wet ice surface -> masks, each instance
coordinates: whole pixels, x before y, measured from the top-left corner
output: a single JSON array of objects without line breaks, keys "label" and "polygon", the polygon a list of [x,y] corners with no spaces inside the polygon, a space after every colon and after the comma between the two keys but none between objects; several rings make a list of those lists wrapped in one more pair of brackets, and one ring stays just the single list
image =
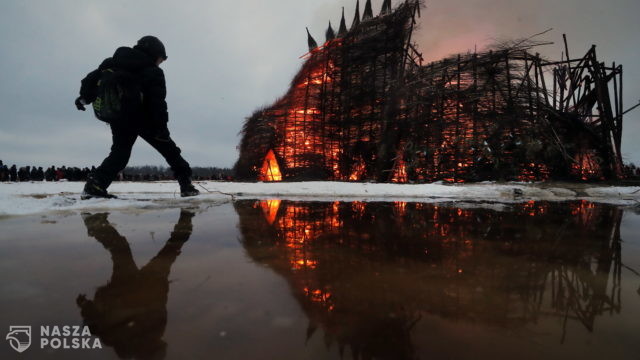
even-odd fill
[{"label": "wet ice surface", "polygon": [[[102,342],[103,350],[39,350],[39,330],[34,331],[32,345],[20,358],[109,359],[120,358],[315,359],[391,359],[416,358],[637,359],[640,328],[640,215],[632,209],[583,201],[563,202],[525,202],[520,204],[315,202],[245,200],[231,203],[165,209],[55,214],[0,219],[0,326],[8,331],[9,325],[89,325]],[[18,357],[5,340],[0,347],[0,359]]]}]

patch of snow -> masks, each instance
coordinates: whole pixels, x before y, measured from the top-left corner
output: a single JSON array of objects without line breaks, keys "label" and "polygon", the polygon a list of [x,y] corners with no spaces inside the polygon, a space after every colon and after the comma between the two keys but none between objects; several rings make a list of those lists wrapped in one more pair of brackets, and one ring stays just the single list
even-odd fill
[{"label": "patch of snow", "polygon": [[569,189],[563,188],[557,188],[553,187],[555,188],[547,188],[547,190],[551,192],[555,195],[559,197],[576,197],[577,193],[574,191]]},{"label": "patch of snow", "polygon": [[610,197],[608,198],[616,197],[624,199],[640,199],[640,187],[616,187],[612,186],[610,187],[599,187],[589,188],[585,189],[585,193],[592,197]]},{"label": "patch of snow", "polygon": [[[190,206],[206,203],[230,201],[234,199],[272,199],[335,201],[398,201],[421,202],[445,202],[450,201],[475,203],[506,204],[532,200],[562,201],[579,199],[625,205],[638,203],[640,199],[640,187],[584,186],[582,191],[575,191],[567,184],[552,186],[548,184],[502,183],[487,182],[475,184],[445,184],[440,182],[429,184],[399,184],[320,182],[264,183],[212,182],[199,182],[195,183],[203,195],[192,198],[180,198],[177,182],[166,181],[162,182],[116,182],[108,189],[121,199],[102,199],[80,200],[80,194],[84,184],[79,182],[46,182],[0,183],[0,215],[22,215],[56,211],[131,209]],[[500,205],[490,205],[500,209]]]}]

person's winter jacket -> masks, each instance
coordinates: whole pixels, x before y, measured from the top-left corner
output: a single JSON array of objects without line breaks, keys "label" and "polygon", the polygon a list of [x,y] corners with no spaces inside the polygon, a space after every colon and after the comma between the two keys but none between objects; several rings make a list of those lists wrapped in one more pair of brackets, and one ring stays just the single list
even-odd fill
[{"label": "person's winter jacket", "polygon": [[146,128],[153,127],[158,127],[158,125],[166,125],[168,118],[166,98],[166,85],[163,70],[157,66],[154,58],[138,48],[120,47],[116,51],[112,57],[104,60],[98,69],[91,72],[82,80],[80,94],[81,98],[87,103],[91,103],[96,99],[98,87],[97,85],[103,71],[107,69],[118,69],[127,71],[137,76],[140,82],[143,98],[143,110],[142,119],[134,119],[136,123]]}]

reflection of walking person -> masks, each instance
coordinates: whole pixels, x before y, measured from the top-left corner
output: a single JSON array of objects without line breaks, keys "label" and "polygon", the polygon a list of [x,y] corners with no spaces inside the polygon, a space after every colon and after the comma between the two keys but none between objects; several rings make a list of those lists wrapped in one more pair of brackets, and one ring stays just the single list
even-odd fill
[{"label": "reflection of walking person", "polygon": [[93,334],[97,335],[105,345],[113,347],[119,357],[124,358],[159,359],[166,355],[166,344],[162,338],[164,333],[167,321],[167,312],[166,308],[169,286],[168,278],[172,265],[180,253],[183,245],[191,236],[193,212],[182,210],[170,238],[156,256],[140,269],[136,265],[128,243],[107,220],[108,213],[82,214],[89,235],[95,238],[110,252],[113,264],[112,276],[107,284],[97,289],[93,300],[89,300],[84,294],[79,295],[76,301],[81,310],[81,315]]}]

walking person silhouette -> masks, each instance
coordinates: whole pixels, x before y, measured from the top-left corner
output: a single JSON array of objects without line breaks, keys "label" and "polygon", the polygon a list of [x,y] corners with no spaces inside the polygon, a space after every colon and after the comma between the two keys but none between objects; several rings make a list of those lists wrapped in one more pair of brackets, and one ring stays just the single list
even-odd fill
[{"label": "walking person silhouette", "polygon": [[181,155],[181,151],[171,137],[167,126],[168,120],[166,97],[166,85],[163,71],[159,66],[167,57],[164,45],[159,39],[153,36],[143,36],[133,48],[125,47],[118,48],[112,57],[105,59],[98,68],[87,75],[82,81],[80,95],[74,103],[79,110],[86,111],[85,105],[92,103],[97,117],[110,124],[113,141],[110,154],[95,171],[90,174],[84,188],[81,199],[115,197],[106,191],[119,172],[125,168],[129,160],[132,148],[139,135],[162,155],[170,166],[180,186],[181,196],[196,196],[200,192],[191,184],[192,171],[190,165]]}]

